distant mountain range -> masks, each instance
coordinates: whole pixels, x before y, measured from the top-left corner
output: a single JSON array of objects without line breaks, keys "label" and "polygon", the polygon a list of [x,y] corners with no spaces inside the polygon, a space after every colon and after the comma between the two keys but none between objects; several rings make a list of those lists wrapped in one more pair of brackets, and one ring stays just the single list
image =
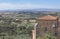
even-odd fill
[{"label": "distant mountain range", "polygon": [[22,9],[10,10],[0,10],[0,12],[13,12],[24,11],[30,11],[28,12],[33,11],[49,11],[60,12],[60,9],[51,9],[42,8],[38,9]]},{"label": "distant mountain range", "polygon": [[25,9],[20,11],[55,11],[60,12],[60,9],[51,9],[42,8],[38,9]]}]

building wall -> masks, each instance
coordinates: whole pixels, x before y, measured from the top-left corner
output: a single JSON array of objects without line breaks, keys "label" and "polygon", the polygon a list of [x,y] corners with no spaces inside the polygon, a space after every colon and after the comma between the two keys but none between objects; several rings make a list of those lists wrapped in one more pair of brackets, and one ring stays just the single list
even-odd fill
[{"label": "building wall", "polygon": [[52,33],[54,36],[56,32],[57,34],[57,20],[38,20],[40,21],[36,21],[38,22],[38,26],[40,27],[40,31],[42,32],[39,33],[43,34],[47,32],[47,31]]}]

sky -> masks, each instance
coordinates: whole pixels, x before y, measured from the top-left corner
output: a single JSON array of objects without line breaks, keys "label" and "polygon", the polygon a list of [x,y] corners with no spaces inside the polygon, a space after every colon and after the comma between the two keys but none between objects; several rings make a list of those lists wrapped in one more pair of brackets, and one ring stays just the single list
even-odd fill
[{"label": "sky", "polygon": [[6,10],[11,9],[9,10],[14,9],[36,9],[43,8],[56,9],[60,9],[60,0],[0,0],[0,10]]}]

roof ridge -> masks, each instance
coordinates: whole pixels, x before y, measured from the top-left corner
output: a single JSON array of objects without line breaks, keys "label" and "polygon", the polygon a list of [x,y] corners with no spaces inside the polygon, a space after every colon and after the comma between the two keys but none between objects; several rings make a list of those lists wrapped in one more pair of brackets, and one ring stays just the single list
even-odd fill
[{"label": "roof ridge", "polygon": [[49,19],[53,20],[51,19],[57,19],[58,17],[57,16],[47,15],[45,16],[40,17],[42,18],[38,18],[40,19],[51,20]]}]

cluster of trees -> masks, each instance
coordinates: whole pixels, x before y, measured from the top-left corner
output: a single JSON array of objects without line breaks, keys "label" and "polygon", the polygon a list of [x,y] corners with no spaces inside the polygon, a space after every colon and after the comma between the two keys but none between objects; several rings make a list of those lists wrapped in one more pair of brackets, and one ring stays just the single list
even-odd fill
[{"label": "cluster of trees", "polygon": [[23,26],[19,25],[18,27],[18,23],[12,22],[11,20],[7,20],[5,21],[1,20],[0,22],[0,37],[2,34],[1,33],[3,33],[5,35],[18,35],[23,34],[27,34],[31,35],[31,31],[33,28],[33,26],[30,26],[28,22],[25,26]]},{"label": "cluster of trees", "polygon": [[5,39],[4,36],[16,36],[16,38],[18,34],[19,36],[22,35],[27,35],[27,33],[30,37],[32,33],[32,29],[34,29],[33,25],[30,25],[30,23],[26,23],[25,26],[23,23],[21,26],[22,21],[18,20],[20,21],[16,21],[16,19],[7,17],[2,17],[1,15],[0,20],[0,36],[4,37],[2,38]]}]

